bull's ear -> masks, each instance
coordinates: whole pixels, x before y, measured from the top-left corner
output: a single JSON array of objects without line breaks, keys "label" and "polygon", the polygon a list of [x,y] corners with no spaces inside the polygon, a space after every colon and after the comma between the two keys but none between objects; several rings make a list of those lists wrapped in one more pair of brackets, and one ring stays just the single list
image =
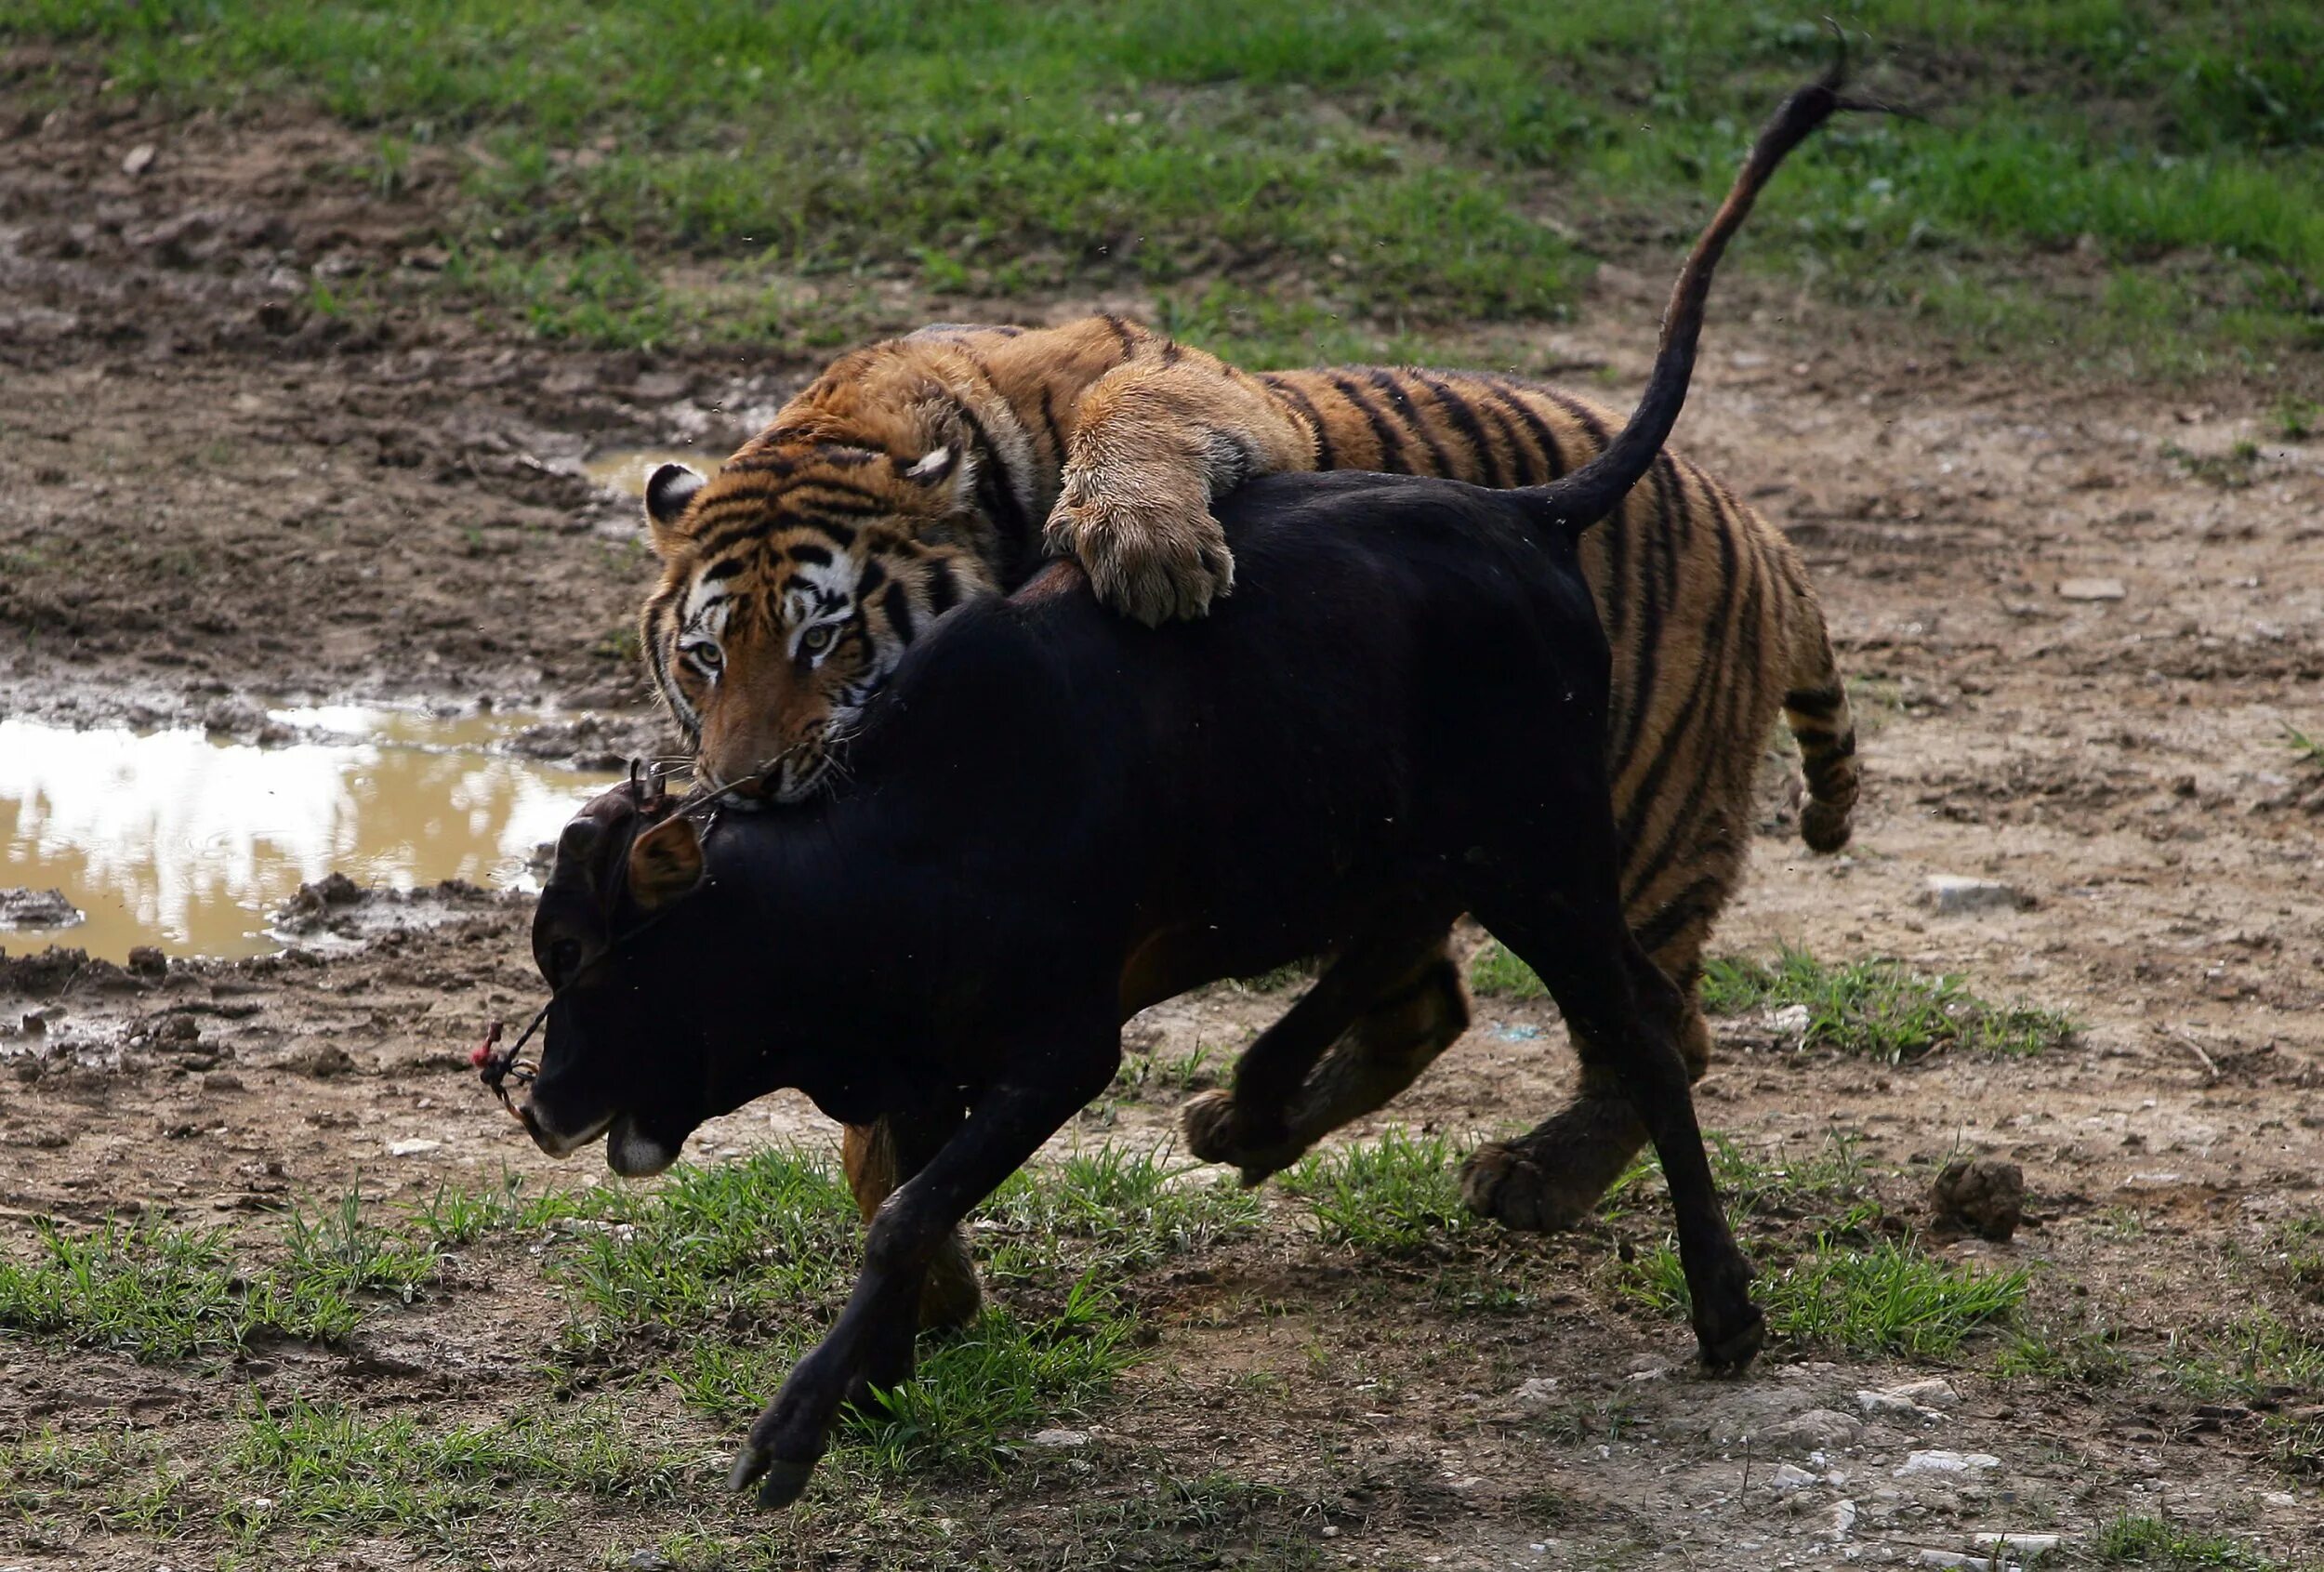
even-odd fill
[{"label": "bull's ear", "polygon": [[628,880],[631,894],[640,906],[652,911],[691,892],[701,881],[706,861],[696,823],[687,816],[676,815],[642,832],[635,839],[629,852]]},{"label": "bull's ear", "polygon": [[649,477],[644,495],[649,526],[656,551],[666,555],[680,542],[675,530],[690,502],[706,481],[701,473],[685,465],[673,462],[659,465]]}]

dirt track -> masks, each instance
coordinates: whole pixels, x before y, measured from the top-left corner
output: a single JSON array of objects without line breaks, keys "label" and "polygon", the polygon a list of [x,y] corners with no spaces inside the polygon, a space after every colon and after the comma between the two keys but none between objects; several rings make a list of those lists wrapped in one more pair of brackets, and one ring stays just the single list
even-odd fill
[{"label": "dirt track", "polygon": [[[1770,1023],[1736,1020],[1701,1095],[1707,1126],[1798,1153],[1846,1131],[1902,1216],[1938,1160],[1964,1149],[2021,1162],[2040,1222],[2009,1246],[1945,1245],[1964,1259],[2037,1265],[2029,1325],[2100,1328],[2143,1360],[2258,1301],[2324,1340],[2324,1312],[2268,1273],[2269,1241],[2324,1204],[2324,772],[2287,746],[2287,725],[2324,734],[2324,449],[2269,440],[2261,389],[2161,390],[2070,383],[1884,343],[1851,322],[1799,324],[1763,289],[1753,321],[1720,320],[1679,441],[1782,522],[1813,562],[1867,725],[1868,798],[1848,855],[1816,862],[1790,838],[1777,773],[1751,877],[1719,948],[1895,958],[2076,1016],[2076,1042],[2040,1059],[1880,1065],[1800,1052]],[[426,183],[398,205],[337,196],[310,178],[329,132],[190,130],[141,178],[119,173],[125,136],[91,121],[0,142],[0,713],[146,721],[195,719],[222,695],[409,697],[633,711],[643,694],[619,638],[650,571],[628,509],[580,477],[586,456],[626,443],[728,443],[809,366],[672,365],[488,339],[458,317],[403,306],[351,325],[304,304],[310,270],[426,269]],[[1744,1484],[1747,1433],[1924,1371],[1820,1353],[1723,1387],[1671,1370],[1684,1333],[1601,1292],[1619,1229],[1541,1247],[1534,1268],[1572,1281],[1536,1319],[1403,1365],[1396,1402],[1360,1395],[1301,1348],[1364,1341],[1293,1242],[1228,1253],[1165,1299],[1160,1348],[1100,1418],[1170,1455],[1314,1496],[1320,1565],[1555,1565],[1544,1544],[1710,1567],[1910,1558],[1981,1527],[2077,1533],[2122,1512],[2166,1514],[2292,1555],[2324,1536],[2314,1474],[2276,1460],[2252,1407],[2214,1413],[2162,1385],[1999,1376],[1988,1345],[1949,1363],[1961,1403],[1941,1441],[1876,1420],[1829,1477],[1790,1495]],[[350,1187],[387,1201],[508,1169],[554,1174],[471,1083],[463,1053],[486,1016],[525,1014],[534,992],[519,900],[345,958],[62,977],[36,957],[0,967],[0,1021],[61,1004],[0,1110],[7,1214],[86,1221],[149,1202],[203,1222]],[[240,1386],[431,1409],[468,1404],[445,1373],[484,1354],[495,1321],[472,1301],[335,1354],[301,1353],[227,1380],[1,1338],[0,1428],[148,1423],[198,1449]],[[1556,1096],[1567,1058],[1545,1010],[1498,1004],[1394,1116],[1467,1135],[1534,1117]],[[1239,1039],[1282,1003],[1229,990],[1164,1009],[1136,1036],[1162,1063]],[[1612,300],[1536,355],[1611,362],[1624,390],[1644,368],[1635,309]],[[1532,1376],[1624,1423],[1563,1437],[1492,1419]],[[787,1100],[706,1129],[697,1156],[825,1130]],[[1938,1490],[1894,1475],[1910,1447],[1937,1445],[2001,1459],[1990,1481]],[[1922,897],[1938,873],[2001,880],[2023,908],[1939,916]],[[1129,1097],[1076,1137],[1166,1130],[1171,1097]],[[132,1534],[92,1529],[56,1565],[152,1565]],[[611,1520],[590,1525],[589,1557],[645,1538]],[[1535,1499],[1549,1486],[1583,1505],[1553,1532]],[[1261,1405],[1233,1378],[1263,1367],[1282,1382]],[[2062,597],[2075,580],[2118,580],[2119,600]],[[175,1011],[199,1033],[164,1045],[146,1029]],[[2313,1388],[2278,1393],[2268,1414],[2324,1403]],[[1025,1545],[1039,1542],[1037,1510],[1010,1497]],[[1861,1512],[1844,1542],[1830,1528],[1840,1499]],[[966,1516],[983,1486],[944,1495]]]}]

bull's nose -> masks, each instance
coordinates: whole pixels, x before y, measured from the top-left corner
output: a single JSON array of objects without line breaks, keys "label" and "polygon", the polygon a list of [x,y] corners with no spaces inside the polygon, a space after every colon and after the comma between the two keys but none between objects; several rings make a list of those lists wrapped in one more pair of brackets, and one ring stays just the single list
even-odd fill
[{"label": "bull's nose", "polygon": [[530,1099],[516,1110],[522,1122],[535,1143],[545,1154],[556,1158],[562,1158],[603,1134],[612,1122],[612,1115],[604,1116],[580,1133],[566,1133],[556,1130],[536,1110]]}]

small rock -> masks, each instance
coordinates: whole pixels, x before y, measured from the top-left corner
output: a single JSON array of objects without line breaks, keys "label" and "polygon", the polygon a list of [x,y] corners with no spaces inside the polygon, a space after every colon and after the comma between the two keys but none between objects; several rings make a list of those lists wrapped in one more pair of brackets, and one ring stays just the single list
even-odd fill
[{"label": "small rock", "polygon": [[1858,1512],[1854,1499],[1843,1499],[1835,1504],[1832,1511],[1832,1538],[1836,1539],[1845,1539],[1852,1530],[1857,1519]]},{"label": "small rock", "polygon": [[165,1020],[154,1035],[157,1041],[172,1045],[191,1045],[199,1042],[201,1035],[199,1023],[190,1015],[175,1015]]},{"label": "small rock", "polygon": [[156,156],[156,148],[151,143],[141,143],[133,147],[124,158],[120,166],[124,174],[133,177],[140,175],[153,164]]},{"label": "small rock", "polygon": [[73,926],[84,920],[84,916],[60,891],[53,889],[41,891],[20,888],[0,889],[0,929],[60,928]]},{"label": "small rock", "polygon": [[1957,1475],[1982,1472],[2000,1467],[2000,1459],[1994,1455],[1979,1453],[1963,1453],[1939,1449],[1911,1452],[1904,1464],[1895,1471],[1895,1477],[1903,1478],[1922,1475]]},{"label": "small rock", "polygon": [[1769,1014],[1769,1026],[1782,1036],[1793,1037],[1803,1037],[1812,1023],[1813,1015],[1807,1005],[1794,1003],[1781,1008]]},{"label": "small rock", "polygon": [[285,1067],[296,1073],[317,1078],[330,1078],[354,1073],[356,1066],[350,1056],[342,1049],[336,1046],[323,1046],[295,1054],[285,1061]]},{"label": "small rock", "polygon": [[1899,1420],[1922,1424],[1937,1422],[1943,1416],[1921,1407],[1911,1399],[1884,1391],[1860,1390],[1855,1394],[1861,1411],[1877,1418]]},{"label": "small rock", "polygon": [[1987,910],[2015,910],[2030,904],[2019,892],[2002,882],[1951,875],[1933,875],[1925,880],[1923,903],[1940,915],[1960,915]]},{"label": "small rock", "polygon": [[2057,1551],[2063,1537],[2054,1533],[2019,1533],[1998,1531],[1972,1535],[1969,1541],[1972,1550],[1989,1560],[2003,1556],[2027,1561]]},{"label": "small rock", "polygon": [[409,1138],[390,1143],[387,1150],[390,1156],[401,1157],[420,1155],[439,1149],[443,1143],[436,1140],[424,1138]]},{"label": "small rock", "polygon": [[1965,1553],[1935,1548],[1923,1548],[1918,1552],[1916,1565],[1926,1567],[1960,1569],[1960,1572],[1989,1572],[1987,1563]]},{"label": "small rock", "polygon": [[675,1565],[656,1550],[644,1549],[633,1552],[624,1564],[628,1572],[671,1572]]},{"label": "small rock", "polygon": [[1948,1162],[1931,1184],[1930,1199],[1940,1226],[1962,1227],[1993,1243],[2011,1240],[2024,1214],[2025,1185],[2021,1168],[2015,1163],[1990,1157]]},{"label": "small rock", "polygon": [[2290,1492],[2275,1491],[2264,1493],[2260,1498],[2264,1505],[2277,1509],[2287,1509],[2294,1507],[2298,1504],[2296,1496]]},{"label": "small rock", "polygon": [[1560,1379],[1552,1377],[1538,1377],[1527,1380],[1516,1389],[1512,1400],[1515,1407],[1526,1413],[1540,1413],[1555,1407],[1560,1401]]},{"label": "small rock", "polygon": [[2071,578],[2059,581],[2055,591],[2062,600],[2088,602],[2119,601],[2126,598],[2127,591],[2122,580],[2109,578]]},{"label": "small rock", "polygon": [[1855,1444],[1862,1434],[1861,1423],[1847,1414],[1829,1409],[1810,1409],[1765,1429],[1757,1439],[1763,1444],[1778,1449],[1834,1452]]},{"label": "small rock", "polygon": [[1051,1428],[1037,1432],[1028,1439],[1030,1445],[1045,1448],[1070,1449],[1088,1446],[1092,1438],[1088,1431],[1059,1428]]},{"label": "small rock", "polygon": [[1806,1470],[1789,1463],[1778,1464],[1772,1476],[1772,1486],[1778,1495],[1789,1495],[1819,1483],[1817,1476]]},{"label": "small rock", "polygon": [[1901,1398],[1925,1408],[1942,1409],[1956,1407],[1961,1402],[1960,1394],[1943,1378],[1928,1378],[1881,1389],[1883,1395]]}]

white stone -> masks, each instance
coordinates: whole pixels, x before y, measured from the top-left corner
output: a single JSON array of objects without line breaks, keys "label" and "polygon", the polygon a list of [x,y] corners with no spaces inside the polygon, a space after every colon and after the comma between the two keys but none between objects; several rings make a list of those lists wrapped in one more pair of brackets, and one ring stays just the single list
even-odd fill
[{"label": "white stone", "polygon": [[2020,893],[2009,885],[1997,881],[1950,875],[1932,875],[1925,881],[1924,904],[1940,915],[1959,915],[1986,910],[2014,910],[2024,904]]},{"label": "white stone", "polygon": [[1814,1452],[1829,1452],[1855,1445],[1861,1435],[1862,1426],[1854,1417],[1835,1410],[1814,1407],[1767,1428],[1759,1438],[1763,1443],[1775,1447],[1795,1447]]},{"label": "white stone", "polygon": [[420,1155],[439,1149],[443,1144],[440,1141],[424,1138],[410,1138],[390,1143],[387,1150],[390,1156],[401,1157]]},{"label": "white stone", "polygon": [[1772,1012],[1769,1018],[1769,1024],[1774,1031],[1788,1037],[1801,1036],[1806,1032],[1812,1021],[1812,1013],[1806,1005],[1794,1003],[1781,1008]]},{"label": "white stone", "polygon": [[1999,1468],[2000,1459],[1990,1454],[1961,1452],[1935,1449],[1912,1452],[1894,1474],[1898,1478],[1933,1474],[1965,1474]]},{"label": "white stone", "polygon": [[1067,1449],[1082,1447],[1089,1444],[1091,1437],[1088,1431],[1059,1428],[1051,1428],[1037,1432],[1029,1438],[1029,1445],[1048,1448]]},{"label": "white stone", "polygon": [[1784,1463],[1777,1466],[1772,1477],[1772,1486],[1780,1495],[1788,1495],[1818,1483],[1816,1475],[1793,1464]]},{"label": "white stone", "polygon": [[2271,1508],[2285,1509],[2295,1507],[2297,1503],[2297,1497],[2289,1492],[2275,1491],[2263,1494],[2261,1499],[2264,1504]]},{"label": "white stone", "polygon": [[1876,1418],[1901,1420],[1925,1424],[1938,1421],[1943,1417],[1921,1407],[1911,1399],[1884,1391],[1859,1390],[1855,1395],[1860,1410]]},{"label": "white stone", "polygon": [[156,155],[156,149],[152,143],[143,143],[134,146],[123,159],[121,165],[123,173],[134,177],[141,174],[152,165]]},{"label": "white stone", "polygon": [[2063,1537],[2054,1533],[2019,1533],[1998,1531],[1972,1535],[1969,1543],[1974,1551],[1989,1560],[1997,1556],[2006,1556],[2027,1561],[2057,1551]]},{"label": "white stone", "polygon": [[2120,579],[2087,577],[2064,579],[2057,584],[2056,591],[2060,599],[2074,601],[2119,601],[2126,598],[2126,587]]},{"label": "white stone", "polygon": [[1526,1380],[1513,1394],[1512,1402],[1521,1409],[1537,1412],[1555,1407],[1560,1398],[1561,1379],[1552,1377],[1537,1377]]},{"label": "white stone", "polygon": [[1880,1390],[1883,1395],[1901,1399],[1925,1408],[1950,1408],[1961,1402],[1960,1394],[1943,1378],[1928,1378],[1890,1386]]},{"label": "white stone", "polygon": [[1845,1539],[1852,1530],[1857,1519],[1858,1512],[1854,1499],[1842,1499],[1835,1504],[1832,1511],[1832,1537],[1836,1539]]}]

